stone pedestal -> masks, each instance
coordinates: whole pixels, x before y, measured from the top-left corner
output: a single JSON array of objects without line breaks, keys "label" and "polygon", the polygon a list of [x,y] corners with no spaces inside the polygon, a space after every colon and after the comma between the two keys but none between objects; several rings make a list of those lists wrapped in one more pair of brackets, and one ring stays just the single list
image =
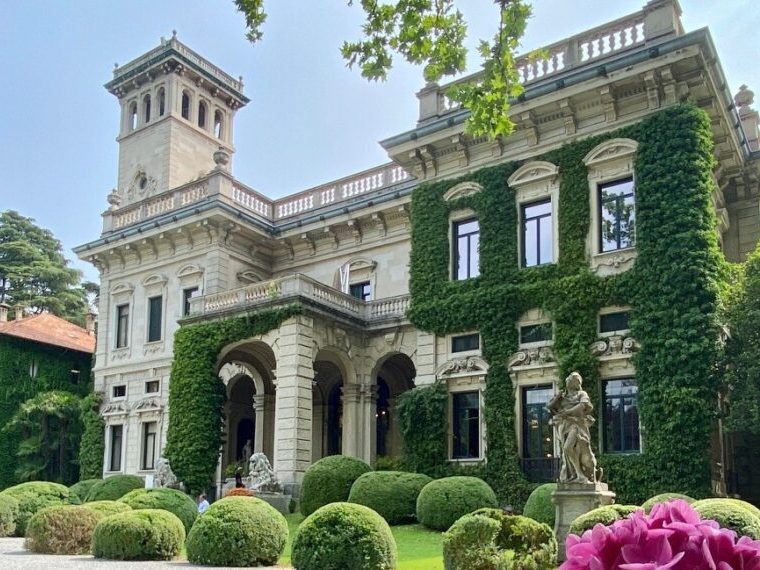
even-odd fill
[{"label": "stone pedestal", "polygon": [[579,516],[601,506],[608,505],[614,503],[615,493],[610,492],[606,483],[592,483],[588,484],[576,483],[559,483],[552,495],[552,502],[556,505],[555,529],[559,550],[559,561],[565,561],[565,540],[572,522]]},{"label": "stone pedestal", "polygon": [[254,496],[266,502],[278,510],[282,514],[287,516],[290,512],[289,508],[292,499],[292,495],[281,493],[276,493],[256,492]]}]

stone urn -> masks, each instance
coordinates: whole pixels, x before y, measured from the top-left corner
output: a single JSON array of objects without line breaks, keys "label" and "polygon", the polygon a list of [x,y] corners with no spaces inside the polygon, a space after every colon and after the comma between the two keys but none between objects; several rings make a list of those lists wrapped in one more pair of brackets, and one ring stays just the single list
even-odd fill
[{"label": "stone urn", "polygon": [[226,170],[230,160],[230,155],[223,147],[219,147],[217,151],[215,151],[213,155],[213,159],[216,165],[216,170]]}]

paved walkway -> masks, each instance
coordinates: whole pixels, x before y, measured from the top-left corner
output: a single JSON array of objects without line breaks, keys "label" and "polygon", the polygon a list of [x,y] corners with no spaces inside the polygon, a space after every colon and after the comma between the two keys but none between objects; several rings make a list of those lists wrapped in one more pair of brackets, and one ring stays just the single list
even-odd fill
[{"label": "paved walkway", "polygon": [[[214,570],[214,567],[192,565],[185,561],[139,562],[109,561],[97,559],[91,556],[42,555],[23,550],[23,538],[0,538],[0,569],[5,570],[78,570],[85,569],[94,570],[104,568],[111,570],[147,570],[166,569],[181,570],[195,568],[202,568],[206,570]],[[270,567],[271,570],[284,567]]]}]

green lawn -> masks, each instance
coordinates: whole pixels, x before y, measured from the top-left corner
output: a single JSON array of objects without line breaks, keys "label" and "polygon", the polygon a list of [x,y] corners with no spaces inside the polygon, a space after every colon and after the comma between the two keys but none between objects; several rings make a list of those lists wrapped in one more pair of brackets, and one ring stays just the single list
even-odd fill
[{"label": "green lawn", "polygon": [[[441,533],[426,529],[420,525],[402,525],[392,527],[392,531],[397,543],[399,559],[398,570],[442,570],[443,566],[441,545],[442,539]],[[292,514],[287,516],[290,533],[288,543],[279,563],[285,565],[289,564],[290,560],[291,544],[294,533],[304,517],[299,514]]]}]

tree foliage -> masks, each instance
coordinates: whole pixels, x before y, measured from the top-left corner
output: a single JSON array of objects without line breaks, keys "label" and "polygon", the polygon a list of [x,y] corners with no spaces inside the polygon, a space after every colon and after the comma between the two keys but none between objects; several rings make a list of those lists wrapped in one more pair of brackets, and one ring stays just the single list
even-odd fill
[{"label": "tree foliage", "polygon": [[83,319],[87,305],[87,294],[97,287],[93,284],[80,285],[81,273],[70,267],[63,254],[62,245],[49,230],[41,228],[35,224],[33,219],[24,217],[14,210],[0,212],[0,302],[13,305],[20,304],[37,312],[45,310],[64,318]]},{"label": "tree foliage", "polygon": [[[385,80],[393,65],[393,58],[396,54],[409,63],[423,66],[423,76],[427,82],[436,82],[445,76],[452,76],[465,72],[467,50],[464,45],[467,32],[467,23],[453,0],[398,0],[391,2],[381,2],[377,0],[359,0],[365,15],[362,40],[343,42],[341,53],[349,67],[359,66],[362,76],[370,80]],[[493,0],[499,7],[500,15],[498,29],[492,41],[481,40],[478,50],[482,60],[483,74],[455,84],[446,95],[470,110],[467,127],[472,135],[507,136],[515,127],[508,115],[510,100],[520,95],[523,89],[518,80],[515,55],[531,14],[530,4],[522,0]],[[253,43],[262,38],[262,26],[266,19],[263,0],[234,0],[237,9],[245,15],[248,39]]]}]

